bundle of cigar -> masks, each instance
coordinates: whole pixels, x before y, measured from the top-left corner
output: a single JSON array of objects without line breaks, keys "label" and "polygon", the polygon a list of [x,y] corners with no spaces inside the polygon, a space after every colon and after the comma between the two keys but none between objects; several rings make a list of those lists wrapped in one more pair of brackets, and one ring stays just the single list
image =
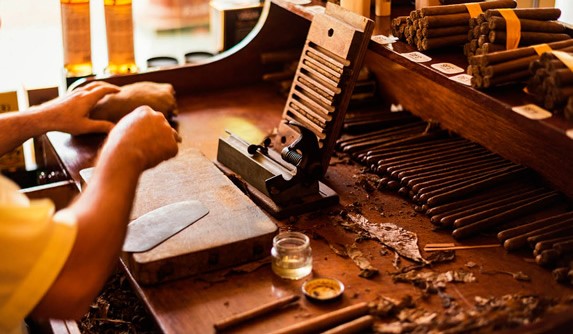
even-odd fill
[{"label": "bundle of cigar", "polygon": [[[452,5],[435,6],[425,7],[411,12],[404,29],[403,40],[420,50],[428,50],[451,46],[463,46],[468,40],[470,13],[469,15],[468,8],[465,4],[450,4]],[[480,2],[479,5],[482,11],[497,8],[515,8],[517,4],[514,0],[494,0],[496,1]]]},{"label": "bundle of cigar", "polygon": [[[344,134],[337,143],[337,149],[348,154],[380,177],[377,184],[378,188],[391,189],[408,198],[418,212],[424,213],[437,228],[452,230],[452,236],[458,240],[495,230],[505,237],[499,237],[509,251],[563,234],[564,223],[547,224],[547,228],[542,229],[543,223],[536,223],[537,228],[529,228],[525,233],[525,227],[533,218],[570,210],[567,200],[562,194],[548,187],[532,170],[507,160],[477,144],[441,129],[434,124],[427,123],[403,111],[403,123],[397,124],[395,113],[380,117],[378,129],[360,133]],[[568,245],[560,244],[559,254],[573,254],[573,247],[569,251]],[[569,212],[569,231],[573,234],[573,212]],[[505,243],[509,235],[521,237],[520,243],[514,240]],[[548,254],[538,254],[542,257],[537,261],[545,265]],[[384,119],[388,119],[388,126],[383,126]],[[515,228],[521,228],[520,233],[516,234]],[[530,235],[535,239],[527,240]],[[534,232],[525,237],[528,232]]]},{"label": "bundle of cigar", "polygon": [[409,16],[399,16],[394,18],[393,18],[391,22],[391,31],[392,35],[400,40],[406,40],[405,31],[408,26],[412,24],[407,21],[411,20]]},{"label": "bundle of cigar", "polygon": [[[541,58],[536,50],[536,46],[529,46],[515,49],[482,54],[469,57],[467,73],[473,76],[471,82],[473,87],[479,89],[492,87],[503,84],[521,82],[526,82],[533,76],[530,67],[531,63]],[[573,51],[573,39],[570,38],[565,40],[545,44],[552,50]]]},{"label": "bundle of cigar", "polygon": [[[571,39],[570,35],[566,33],[566,29],[564,25],[557,21],[561,14],[560,10],[556,8],[520,8],[513,10],[519,21],[520,29],[520,34],[518,47],[522,47]],[[464,45],[464,53],[468,58],[469,63],[472,56],[507,50],[506,44],[507,40],[507,24],[506,20],[497,9],[489,9],[475,18],[470,19],[469,24],[470,27],[469,42]],[[516,75],[515,81],[519,81],[525,72],[520,75]]]},{"label": "bundle of cigar", "polygon": [[[573,72],[560,60],[551,51],[543,54],[531,63],[529,69],[532,76],[527,85],[528,92],[534,96],[538,104],[555,114],[563,114],[568,120],[573,120]],[[562,49],[559,51],[573,52],[573,41],[570,47]]]}]

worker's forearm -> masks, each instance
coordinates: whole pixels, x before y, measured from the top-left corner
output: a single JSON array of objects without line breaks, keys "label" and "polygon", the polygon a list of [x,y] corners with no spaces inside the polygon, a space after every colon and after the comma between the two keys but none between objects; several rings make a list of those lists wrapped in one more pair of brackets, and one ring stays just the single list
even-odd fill
[{"label": "worker's forearm", "polygon": [[0,114],[0,156],[8,152],[22,144],[29,139],[40,135],[50,130],[49,129],[47,121],[40,113],[39,113],[32,110],[28,111],[12,112]]},{"label": "worker's forearm", "polygon": [[[124,240],[139,176],[143,169],[137,164],[137,160],[125,154],[109,154],[105,152],[100,158],[93,175],[84,191],[70,207],[78,222],[78,231],[75,243],[71,253],[62,271],[34,313],[37,316],[41,316],[80,317],[86,310],[92,300],[97,296],[109,275],[115,267]],[[67,300],[66,303],[53,303],[58,300]],[[58,305],[59,309],[54,309],[54,305]]]}]

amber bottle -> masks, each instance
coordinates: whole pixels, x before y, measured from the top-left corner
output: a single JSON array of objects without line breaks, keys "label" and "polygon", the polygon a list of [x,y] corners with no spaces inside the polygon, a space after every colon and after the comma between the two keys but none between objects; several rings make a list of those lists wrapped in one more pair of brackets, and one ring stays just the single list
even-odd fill
[{"label": "amber bottle", "polygon": [[137,72],[137,68],[135,63],[134,46],[133,21],[132,6],[132,0],[104,0],[104,6],[106,26],[106,30],[108,54],[108,64],[105,72],[112,74],[121,74]]},{"label": "amber bottle", "polygon": [[64,67],[66,71],[66,76],[70,77],[91,75],[93,71],[91,56],[91,40],[90,17],[90,0],[60,0],[63,44],[64,56]]}]

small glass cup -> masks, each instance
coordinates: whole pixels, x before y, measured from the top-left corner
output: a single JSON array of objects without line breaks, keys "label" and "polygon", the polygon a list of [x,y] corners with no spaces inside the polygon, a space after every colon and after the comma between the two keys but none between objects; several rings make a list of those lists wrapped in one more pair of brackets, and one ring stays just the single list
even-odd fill
[{"label": "small glass cup", "polygon": [[305,234],[298,232],[283,232],[274,237],[273,242],[273,247],[271,251],[272,259],[272,269],[275,274],[282,278],[294,280],[297,280],[310,274],[312,270],[312,252],[309,238]]}]

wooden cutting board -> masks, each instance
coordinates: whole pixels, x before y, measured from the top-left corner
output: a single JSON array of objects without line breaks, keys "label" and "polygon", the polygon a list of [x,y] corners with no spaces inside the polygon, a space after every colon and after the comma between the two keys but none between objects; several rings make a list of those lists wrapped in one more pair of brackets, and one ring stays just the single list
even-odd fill
[{"label": "wooden cutting board", "polygon": [[140,179],[131,219],[135,219],[153,210],[179,201],[198,200],[210,210],[207,215],[149,251],[138,253],[123,253],[122,258],[134,277],[142,284],[154,284],[245,263],[268,256],[272,247],[272,240],[278,229],[276,224],[263,210],[258,207],[227,178],[215,165],[196,149],[184,149],[179,152],[177,156],[144,173]]}]

